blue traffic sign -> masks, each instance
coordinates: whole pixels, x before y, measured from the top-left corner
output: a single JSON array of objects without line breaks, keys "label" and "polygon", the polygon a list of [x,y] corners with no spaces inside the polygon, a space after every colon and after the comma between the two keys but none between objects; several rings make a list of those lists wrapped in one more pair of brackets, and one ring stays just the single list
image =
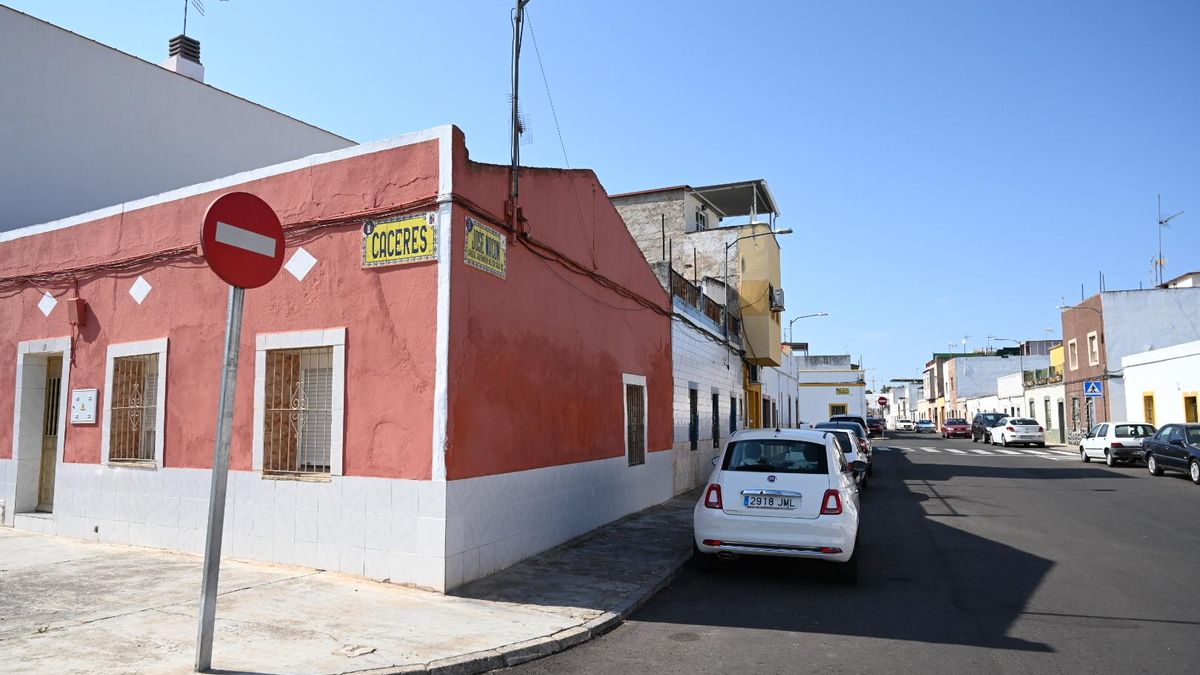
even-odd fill
[{"label": "blue traffic sign", "polygon": [[1103,381],[1085,381],[1084,386],[1084,391],[1085,397],[1103,397]]}]

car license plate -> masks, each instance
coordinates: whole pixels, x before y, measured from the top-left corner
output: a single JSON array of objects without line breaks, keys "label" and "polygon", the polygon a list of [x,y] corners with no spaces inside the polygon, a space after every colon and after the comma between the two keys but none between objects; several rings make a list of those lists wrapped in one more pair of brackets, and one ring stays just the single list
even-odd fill
[{"label": "car license plate", "polygon": [[744,495],[744,506],[749,508],[790,509],[796,509],[799,499],[796,497],[785,497],[773,495]]}]

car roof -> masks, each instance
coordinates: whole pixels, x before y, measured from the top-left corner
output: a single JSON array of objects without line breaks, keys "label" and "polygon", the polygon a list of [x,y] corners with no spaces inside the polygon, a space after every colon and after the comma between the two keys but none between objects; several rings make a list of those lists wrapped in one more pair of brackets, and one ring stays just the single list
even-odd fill
[{"label": "car roof", "polygon": [[803,440],[813,442],[825,443],[827,439],[825,431],[812,429],[768,428],[766,429],[745,429],[734,432],[730,437],[730,442],[744,440],[769,439],[779,438],[793,440]]}]

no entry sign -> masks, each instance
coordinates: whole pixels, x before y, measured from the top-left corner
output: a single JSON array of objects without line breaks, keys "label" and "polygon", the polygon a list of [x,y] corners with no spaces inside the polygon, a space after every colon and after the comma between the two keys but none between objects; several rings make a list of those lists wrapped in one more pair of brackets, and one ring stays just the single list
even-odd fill
[{"label": "no entry sign", "polygon": [[264,285],[274,278],[282,266],[285,252],[282,226],[274,210],[262,199],[250,193],[236,192],[223,195],[211,204],[204,219],[201,232],[201,245],[205,258],[213,272],[232,286],[240,288],[256,288]]},{"label": "no entry sign", "polygon": [[877,400],[877,404],[880,406],[885,406],[888,404],[888,400],[886,397],[880,396]]}]

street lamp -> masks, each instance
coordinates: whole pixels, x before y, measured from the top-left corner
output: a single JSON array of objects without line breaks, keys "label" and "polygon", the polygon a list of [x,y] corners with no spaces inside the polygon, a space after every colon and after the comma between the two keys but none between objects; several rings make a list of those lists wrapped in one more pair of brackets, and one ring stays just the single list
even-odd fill
[{"label": "street lamp", "polygon": [[789,321],[788,328],[788,341],[792,342],[793,337],[792,332],[792,327],[795,322],[800,319],[816,317],[824,317],[828,316],[828,312],[820,312],[816,313],[798,316]]},{"label": "street lamp", "polygon": [[728,325],[727,318],[729,297],[728,288],[728,253],[730,248],[738,242],[742,240],[761,236],[772,235],[786,235],[794,233],[791,227],[779,230],[773,230],[766,232],[762,232],[745,235],[736,238],[732,241],[725,244],[724,255],[724,274],[723,281],[725,288],[725,301],[723,305],[722,318],[722,327],[728,340]]}]

